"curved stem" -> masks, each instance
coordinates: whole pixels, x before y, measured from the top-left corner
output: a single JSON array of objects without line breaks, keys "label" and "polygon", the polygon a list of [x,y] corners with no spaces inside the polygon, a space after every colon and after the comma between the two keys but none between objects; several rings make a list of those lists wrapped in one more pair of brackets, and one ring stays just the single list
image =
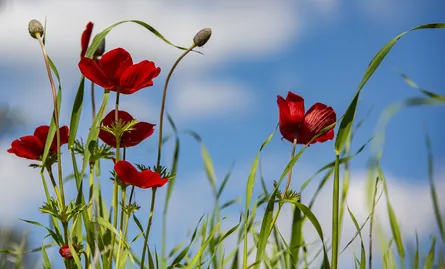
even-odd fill
[{"label": "curved stem", "polygon": [[193,50],[196,46],[194,43],[190,48],[185,51],[176,61],[170,70],[167,76],[166,81],[164,85],[162,100],[160,113],[159,126],[158,150],[157,159],[157,166],[159,166],[161,161],[162,142],[163,122],[163,118],[164,114],[166,97],[168,86],[169,81],[172,75],[174,70],[179,63],[189,52]]},{"label": "curved stem", "polygon": [[[290,186],[290,185],[292,178],[292,168],[290,168],[288,175],[288,180],[283,193],[282,194],[282,198],[284,198]],[[293,141],[293,146],[292,148],[290,160],[292,160],[295,156],[294,157],[295,153],[297,141],[297,138],[295,137]]]},{"label": "curved stem", "polygon": [[58,173],[58,178],[61,198],[62,208],[65,208],[64,190],[63,186],[62,173],[61,159],[60,148],[61,141],[60,140],[59,117],[59,113],[57,103],[57,95],[55,85],[53,80],[48,58],[44,43],[42,37],[37,33],[37,38],[41,47],[46,67],[48,76],[52,91],[53,98],[54,114],[54,119],[56,130],[57,153]]},{"label": "curved stem", "polygon": [[147,250],[147,247],[150,230],[152,222],[154,209],[156,193],[157,188],[153,188],[152,191],[152,196],[150,212],[149,219],[146,231],[146,236],[145,236],[143,249],[141,261],[141,269],[144,269],[145,264],[144,263],[145,258],[145,254]]}]

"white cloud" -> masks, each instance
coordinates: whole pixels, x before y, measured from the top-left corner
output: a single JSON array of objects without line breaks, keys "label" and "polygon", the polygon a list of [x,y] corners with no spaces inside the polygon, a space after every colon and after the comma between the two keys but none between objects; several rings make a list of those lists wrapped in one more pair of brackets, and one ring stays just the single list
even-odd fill
[{"label": "white cloud", "polygon": [[229,81],[219,81],[215,82],[211,81],[194,80],[183,83],[173,89],[175,94],[171,94],[172,102],[170,104],[173,115],[180,118],[213,118],[216,116],[223,116],[229,113],[240,115],[242,112],[244,116],[247,109],[247,112],[256,101],[252,92],[240,83]]},{"label": "white cloud", "polygon": [[[226,82],[209,73],[216,68],[235,60],[249,60],[272,56],[292,44],[300,35],[302,21],[316,20],[325,16],[336,7],[337,0],[320,0],[310,4],[303,1],[297,3],[261,1],[254,4],[230,1],[207,3],[196,1],[184,3],[178,2],[158,2],[90,1],[86,3],[74,1],[65,1],[61,3],[54,1],[9,1],[0,12],[0,32],[7,33],[7,42],[0,42],[3,62],[13,66],[18,64],[26,78],[13,76],[9,81],[19,89],[8,101],[22,111],[25,117],[32,115],[32,122],[41,122],[48,119],[51,113],[51,98],[40,49],[36,41],[29,36],[27,28],[29,20],[38,19],[43,23],[46,15],[47,21],[47,51],[57,66],[61,75],[65,93],[64,114],[69,115],[74,94],[65,89],[75,89],[80,74],[77,68],[80,49],[80,36],[88,21],[94,21],[93,35],[112,24],[121,20],[138,19],[149,23],[175,44],[183,46],[190,46],[194,35],[201,29],[209,26],[212,30],[212,38],[203,48],[197,48],[206,55],[191,53],[185,58],[175,72],[174,79],[180,81],[185,77],[188,89],[177,91],[181,97],[186,96],[186,102],[175,101],[177,111],[193,117],[239,112],[253,104],[254,100],[242,103],[235,97],[253,97],[249,90],[241,82],[235,81]],[[127,23],[115,28],[107,37],[107,48],[124,47],[132,54],[135,62],[145,59],[153,60],[163,70],[158,80],[162,80],[175,60],[182,52],[167,45],[138,25]],[[42,104],[42,109],[36,110],[30,104],[37,102]],[[241,109],[229,110],[228,100]],[[136,107],[141,107],[142,101],[134,101]],[[84,98],[89,99],[88,89]],[[44,89],[46,93],[41,94],[40,89]],[[196,82],[205,77],[205,81]]]},{"label": "white cloud", "polygon": [[2,205],[0,213],[0,219],[3,224],[17,218],[22,217],[18,213],[23,212],[31,205],[39,204],[44,194],[42,184],[41,178],[39,174],[39,169],[28,168],[28,165],[33,162],[19,158],[14,155],[7,152],[10,144],[2,143],[0,146],[0,181],[1,189],[3,190],[0,196],[0,204]]}]

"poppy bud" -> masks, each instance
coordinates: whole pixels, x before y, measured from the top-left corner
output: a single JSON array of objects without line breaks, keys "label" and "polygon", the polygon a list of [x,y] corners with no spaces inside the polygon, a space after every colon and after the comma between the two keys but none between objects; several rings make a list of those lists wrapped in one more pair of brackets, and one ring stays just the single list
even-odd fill
[{"label": "poppy bud", "polygon": [[38,21],[34,19],[30,21],[28,25],[28,29],[31,36],[36,39],[43,36],[44,32],[42,24]]},{"label": "poppy bud", "polygon": [[211,35],[211,29],[209,28],[205,28],[201,30],[195,35],[195,36],[193,40],[194,44],[199,47],[201,47],[206,44],[209,39],[210,39]]},{"label": "poppy bud", "polygon": [[[99,57],[102,56],[105,51],[105,37],[101,42],[99,46],[96,50],[94,54],[95,57]],[[97,35],[96,36],[97,38]]]},{"label": "poppy bud", "polygon": [[[68,259],[72,259],[73,257],[68,246],[66,245],[62,246],[59,250],[59,254],[64,258]],[[73,246],[74,248],[74,245]]]}]

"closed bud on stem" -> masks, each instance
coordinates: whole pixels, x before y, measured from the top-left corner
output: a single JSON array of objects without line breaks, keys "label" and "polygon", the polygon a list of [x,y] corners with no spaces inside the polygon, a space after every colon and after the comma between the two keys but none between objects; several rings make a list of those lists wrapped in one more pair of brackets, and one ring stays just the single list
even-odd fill
[{"label": "closed bud on stem", "polygon": [[101,42],[99,46],[96,50],[94,54],[95,57],[99,57],[102,56],[105,51],[105,37]]},{"label": "closed bud on stem", "polygon": [[38,21],[34,19],[30,21],[28,25],[28,29],[31,36],[36,39],[39,37],[42,37],[44,33],[44,30],[42,24]]},{"label": "closed bud on stem", "polygon": [[201,47],[206,44],[209,39],[210,39],[211,35],[211,29],[209,28],[205,28],[201,30],[195,35],[195,36],[193,40],[194,44],[199,47]]}]

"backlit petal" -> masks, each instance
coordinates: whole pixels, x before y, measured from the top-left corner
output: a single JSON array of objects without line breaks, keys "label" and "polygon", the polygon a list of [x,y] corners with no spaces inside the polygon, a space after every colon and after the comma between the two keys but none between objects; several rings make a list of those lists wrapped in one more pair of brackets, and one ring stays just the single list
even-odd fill
[{"label": "backlit petal", "polygon": [[156,67],[154,63],[150,61],[145,60],[128,68],[123,74],[120,81],[121,93],[126,94],[131,94],[138,91],[143,88],[153,85],[153,79],[157,77],[161,71],[159,67]]},{"label": "backlit petal", "polygon": [[[336,122],[336,114],[332,108],[320,103],[316,103],[308,110],[305,116],[301,131],[298,137],[299,143],[307,144],[316,135],[325,128],[332,124]],[[329,131],[316,139],[310,144],[317,142],[323,142],[334,138],[333,127]]]},{"label": "backlit petal", "polygon": [[86,26],[86,28],[82,34],[81,39],[81,52],[80,56],[81,58],[84,57],[87,51],[88,47],[92,32],[93,27],[93,23],[91,22],[89,22]]},{"label": "backlit petal", "polygon": [[114,165],[114,169],[116,173],[123,183],[127,185],[134,185],[138,182],[139,174],[139,173],[135,167],[130,163],[122,160],[118,162]]},{"label": "backlit petal", "polygon": [[305,107],[304,106],[304,99],[300,96],[289,91],[287,96],[286,98],[286,102],[288,106],[289,109],[290,117],[292,124],[299,124],[303,122],[304,118]]},{"label": "backlit petal", "polygon": [[117,85],[111,82],[99,66],[93,59],[89,58],[83,57],[80,61],[78,65],[81,72],[84,76],[96,84],[108,90],[113,88]]},{"label": "backlit petal", "polygon": [[43,154],[44,146],[36,136],[26,136],[13,141],[9,150],[8,148],[8,152],[11,153],[15,154],[16,156],[28,159],[34,160],[38,160],[41,156]]},{"label": "backlit petal", "polygon": [[133,65],[132,57],[127,51],[121,48],[116,48],[104,54],[98,62],[105,75],[113,85],[118,86],[120,81],[120,78],[125,71],[127,69]]},{"label": "backlit petal", "polygon": [[133,130],[125,132],[122,137],[121,140],[121,146],[124,147],[131,147],[136,145],[140,143],[147,138],[153,134],[155,125],[145,122],[138,122],[133,126]]}]

